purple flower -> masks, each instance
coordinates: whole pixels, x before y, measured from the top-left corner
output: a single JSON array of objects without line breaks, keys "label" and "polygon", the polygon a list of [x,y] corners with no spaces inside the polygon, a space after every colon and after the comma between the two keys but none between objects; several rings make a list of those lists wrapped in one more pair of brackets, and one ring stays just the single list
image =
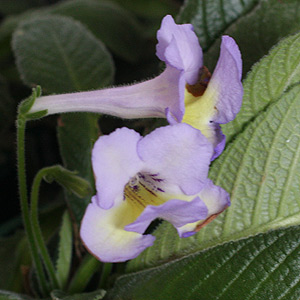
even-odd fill
[{"label": "purple flower", "polygon": [[224,124],[234,119],[241,106],[243,91],[241,82],[242,66],[241,56],[238,47],[232,38],[223,35],[220,56],[214,72],[210,79],[210,74],[203,64],[203,54],[196,35],[191,24],[176,25],[172,17],[168,15],[163,20],[157,35],[158,42],[156,55],[166,64],[165,71],[155,78],[147,81],[129,86],[111,88],[85,92],[40,97],[35,102],[29,113],[32,113],[47,109],[49,114],[80,111],[95,112],[126,118],[166,117],[170,123],[185,122],[200,130],[212,143],[215,149],[214,158],[224,149],[225,138],[221,131],[219,124]]},{"label": "purple flower", "polygon": [[153,244],[155,237],[144,233],[151,221],[159,217],[173,224],[181,237],[186,237],[195,233],[203,223],[205,223],[225,209],[230,204],[227,192],[212,183],[207,176],[213,150],[213,146],[201,132],[189,125],[181,123],[156,129],[145,137],[141,137],[137,132],[126,128],[118,129],[109,135],[100,137],[95,144],[92,153],[92,160],[97,193],[92,199],[92,203],[88,206],[83,219],[80,232],[82,240],[89,251],[100,260],[104,262],[119,262],[128,260],[136,257],[146,248]]}]

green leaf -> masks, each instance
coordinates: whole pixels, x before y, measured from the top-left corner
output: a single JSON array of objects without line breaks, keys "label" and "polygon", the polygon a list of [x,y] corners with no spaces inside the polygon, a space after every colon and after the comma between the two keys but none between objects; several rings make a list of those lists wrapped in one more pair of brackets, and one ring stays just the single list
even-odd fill
[{"label": "green leaf", "polygon": [[106,293],[104,290],[96,290],[96,291],[88,293],[78,294],[76,294],[69,296],[64,293],[60,291],[53,291],[51,294],[51,300],[102,300]]},{"label": "green leaf", "polygon": [[[144,0],[114,0],[124,7],[129,10],[130,10],[139,16],[139,17],[151,19],[152,18],[161,19],[167,14],[175,15],[176,14],[179,7],[177,3],[171,0],[150,0],[152,1]],[[100,1],[102,0],[97,0]]]},{"label": "green leaf", "polygon": [[35,18],[22,22],[14,34],[12,43],[18,69],[24,82],[29,86],[40,84],[43,88],[44,93],[61,93],[93,88],[102,86],[110,83],[113,77],[113,66],[111,58],[109,54],[102,43],[91,34],[83,25],[69,18],[58,16],[44,16],[46,17]]},{"label": "green leaf", "polygon": [[13,235],[9,237],[0,239],[0,270],[1,268],[0,277],[0,289],[4,289],[16,291],[18,292],[22,290],[23,282],[23,277],[21,271],[21,265],[26,266],[30,265],[30,260],[31,262],[29,251],[24,233],[19,231]]},{"label": "green leaf", "polygon": [[34,299],[25,295],[15,293],[8,291],[0,290],[0,300],[34,300]]},{"label": "green leaf", "polygon": [[[95,38],[86,28],[79,23],[69,18],[57,16],[49,16],[25,21],[14,34],[13,43],[20,72],[28,84],[42,83],[44,92],[53,93],[63,93],[72,91],[93,89],[104,86],[112,82],[114,67],[110,56],[100,41]],[[98,136],[97,115],[87,114],[66,114],[61,117],[58,128],[58,138],[64,165],[68,170],[77,171],[79,176],[93,184],[93,177],[90,160],[92,145]],[[80,199],[74,195],[66,194],[67,200],[76,220],[79,224],[85,209],[91,197]]]},{"label": "green leaf", "polygon": [[0,1],[0,12],[5,15],[21,13],[21,12],[31,8],[40,4],[41,4],[42,0],[25,0],[27,1],[21,0],[10,0],[8,1]]},{"label": "green leaf", "polygon": [[207,50],[210,45],[216,40],[229,25],[253,9],[260,0],[242,0],[244,1],[230,0],[223,1],[217,0],[210,0],[209,2],[205,0],[187,0],[185,3],[178,17],[178,21],[181,23],[189,23],[193,24],[196,33],[204,50]]},{"label": "green leaf", "polygon": [[270,51],[269,55],[263,58],[259,63],[255,65],[247,78],[244,82],[244,91],[243,104],[241,110],[233,121],[221,127],[228,141],[234,136],[242,130],[246,123],[258,115],[262,111],[266,109],[270,104],[276,100],[291,86],[299,82],[300,82],[300,54],[299,50],[300,46],[300,35],[299,33],[285,39]]},{"label": "green leaf", "polygon": [[[67,169],[76,171],[80,176],[92,184],[94,181],[91,163],[91,153],[93,145],[99,135],[99,131],[97,123],[98,117],[97,115],[81,113],[79,114],[65,114],[61,116],[58,125],[58,138],[60,145],[60,150],[64,165]],[[80,223],[87,205],[90,201],[90,196],[84,198],[80,198],[74,194],[66,193],[65,196],[71,208],[78,225]]]},{"label": "green leaf", "polygon": [[[300,25],[299,21],[300,17],[300,6],[298,0],[287,0],[283,1],[273,0],[263,0],[248,14],[239,19],[235,22],[227,29],[222,33],[233,37],[236,41],[241,51],[243,60],[243,73],[246,74],[257,61],[267,54],[269,50],[283,38],[300,31]],[[220,38],[218,38],[215,43],[206,54],[204,59],[205,65],[212,69],[218,59],[219,51]]]},{"label": "green leaf", "polygon": [[52,7],[51,13],[63,15],[72,17],[86,25],[92,32],[99,39],[117,55],[125,59],[130,62],[134,62],[141,58],[143,53],[143,46],[145,43],[142,30],[140,25],[134,16],[118,5],[111,2],[107,2],[91,0],[73,0],[60,3],[57,5]]},{"label": "green leaf", "polygon": [[57,269],[56,272],[56,276],[58,280],[60,289],[64,289],[66,286],[71,266],[72,252],[72,225],[70,217],[67,211],[66,211],[63,216],[61,230],[60,228],[59,238],[58,257],[56,265]]},{"label": "green leaf", "polygon": [[55,14],[74,18],[83,24],[113,52],[120,57],[130,62],[135,62],[142,57],[145,44],[144,34],[141,26],[134,15],[115,3],[92,0],[68,0],[48,7],[27,11],[19,16],[13,16],[6,18],[0,28],[0,55],[2,46],[4,51],[8,51],[5,47],[13,32],[20,22],[36,17]]},{"label": "green leaf", "polygon": [[208,250],[173,261],[152,269],[123,276],[119,278],[112,293],[105,300],[170,300],[260,300],[270,299],[275,300],[298,300],[300,296],[300,227],[291,228],[278,230],[234,242],[227,243]]},{"label": "green leaf", "polygon": [[129,264],[129,270],[142,269],[176,257],[218,245],[228,241],[235,240],[285,226],[296,225],[300,223],[300,200],[299,196],[300,176],[300,86],[296,86],[287,93],[253,121],[227,148],[216,162],[211,167],[210,176],[214,183],[223,187],[231,194],[231,206],[215,220],[206,226],[197,234],[190,238],[180,239],[171,225],[166,223],[159,227],[156,233],[157,239],[154,245],[146,250],[136,259]]}]

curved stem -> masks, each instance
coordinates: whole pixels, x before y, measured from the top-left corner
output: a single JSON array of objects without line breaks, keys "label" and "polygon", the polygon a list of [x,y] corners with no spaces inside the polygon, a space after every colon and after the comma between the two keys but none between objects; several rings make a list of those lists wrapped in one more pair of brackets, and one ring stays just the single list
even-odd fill
[{"label": "curved stem", "polygon": [[106,289],[107,287],[107,281],[110,274],[112,270],[113,264],[111,263],[104,263],[102,267],[102,270],[99,284],[99,288]]},{"label": "curved stem", "polygon": [[69,285],[68,292],[70,294],[79,293],[83,291],[89,282],[91,278],[99,268],[101,264],[98,260],[89,254],[87,254],[84,258],[82,262]]},{"label": "curved stem", "polygon": [[48,290],[46,278],[44,273],[43,266],[39,258],[39,255],[34,236],[32,229],[30,217],[29,213],[29,209],[27,193],[26,177],[25,164],[25,139],[26,117],[19,113],[17,121],[17,148],[18,170],[19,191],[20,195],[20,203],[22,214],[25,231],[27,237],[32,259],[36,268],[37,277],[41,291],[43,295],[47,295]]},{"label": "curved stem", "polygon": [[59,286],[54,267],[47,249],[40,227],[38,219],[38,203],[39,189],[41,182],[43,179],[44,175],[46,175],[51,168],[51,167],[47,168],[41,169],[35,177],[32,185],[31,196],[31,214],[32,230],[35,238],[42,258],[53,288],[57,289]]}]

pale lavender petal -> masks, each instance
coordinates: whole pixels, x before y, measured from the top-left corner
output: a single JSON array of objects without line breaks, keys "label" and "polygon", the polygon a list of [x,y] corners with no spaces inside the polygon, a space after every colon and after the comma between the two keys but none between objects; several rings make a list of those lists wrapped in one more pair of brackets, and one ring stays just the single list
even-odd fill
[{"label": "pale lavender petal", "polygon": [[201,191],[197,196],[204,202],[208,210],[207,216],[203,221],[187,224],[177,229],[178,233],[179,233],[180,237],[188,237],[194,234],[198,231],[205,225],[212,221],[215,217],[227,208],[230,204],[230,196],[225,190],[218,186],[214,185],[210,179],[207,179],[204,187]]},{"label": "pale lavender petal", "polygon": [[97,197],[98,203],[102,208],[107,209],[111,208],[114,204],[115,201],[123,201],[123,191],[125,186],[128,182],[141,168],[143,164],[137,153],[137,144],[141,137],[136,131],[125,128],[121,128],[106,136],[101,136],[96,142],[92,151],[92,161],[97,193]]},{"label": "pale lavender petal", "polygon": [[219,124],[214,124],[216,137],[215,136],[216,144],[214,149],[214,153],[212,158],[211,159],[212,161],[218,157],[223,151],[225,147],[226,141],[226,137],[223,133]]},{"label": "pale lavender petal", "polygon": [[102,209],[96,204],[94,198],[93,203],[89,204],[87,208],[81,224],[80,235],[83,242],[89,252],[102,262],[123,262],[136,257],[145,249],[153,244],[155,237],[150,235],[142,235],[137,233],[124,230],[124,226],[126,221],[127,212],[126,207],[121,206],[106,210]]},{"label": "pale lavender petal", "polygon": [[216,67],[204,95],[206,94],[211,95],[210,97],[216,101],[217,114],[214,117],[213,121],[222,124],[232,121],[241,108],[243,93],[243,89],[241,81],[242,65],[241,54],[234,40],[228,36],[223,36],[222,39],[220,56]]},{"label": "pale lavender petal", "polygon": [[103,89],[99,90],[66,94],[44,96],[37,98],[29,113],[34,113],[39,111],[46,110],[48,115],[59,113],[74,112],[92,112],[106,114],[123,118],[149,118],[156,117],[165,118],[166,109],[169,109],[170,113],[180,122],[184,111],[184,78],[181,71],[169,66],[163,73],[153,79],[140,83],[128,86]]},{"label": "pale lavender petal", "polygon": [[156,53],[158,57],[168,65],[170,65],[180,70],[184,70],[184,76],[187,83],[194,85],[198,78],[198,73],[201,66],[202,68],[202,61],[203,57],[202,50],[199,44],[198,38],[193,30],[193,26],[190,24],[177,25],[171,16],[167,15],[162,22],[161,28],[158,30],[157,35],[158,43],[156,48],[157,52]]},{"label": "pale lavender petal", "polygon": [[154,206],[150,205],[146,207],[140,216],[132,223],[126,226],[125,225],[125,230],[132,231],[143,234],[147,228],[154,219],[159,218],[166,220],[171,223],[176,227],[181,227],[188,223],[194,222],[205,219],[208,211],[205,204],[203,202],[199,197],[195,197],[191,202],[175,199],[170,200],[163,204],[158,206]]},{"label": "pale lavender petal", "polygon": [[138,154],[145,163],[146,168],[143,171],[154,174],[159,174],[159,177],[163,179],[166,188],[173,186],[180,190],[167,190],[168,193],[173,193],[183,192],[188,195],[192,195],[198,193],[201,189],[206,180],[209,166],[213,151],[213,145],[204,137],[200,131],[185,123],[181,123],[156,129],[141,140],[138,144]]}]

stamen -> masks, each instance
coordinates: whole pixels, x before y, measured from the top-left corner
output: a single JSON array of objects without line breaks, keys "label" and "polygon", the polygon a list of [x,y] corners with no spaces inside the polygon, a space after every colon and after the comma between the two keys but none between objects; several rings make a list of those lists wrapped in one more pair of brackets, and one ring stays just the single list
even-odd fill
[{"label": "stamen", "polygon": [[186,88],[188,92],[192,94],[194,97],[198,97],[203,95],[208,85],[209,81],[211,77],[211,74],[207,68],[208,67],[202,66],[204,67],[200,68],[197,82],[193,85],[186,84]]}]

